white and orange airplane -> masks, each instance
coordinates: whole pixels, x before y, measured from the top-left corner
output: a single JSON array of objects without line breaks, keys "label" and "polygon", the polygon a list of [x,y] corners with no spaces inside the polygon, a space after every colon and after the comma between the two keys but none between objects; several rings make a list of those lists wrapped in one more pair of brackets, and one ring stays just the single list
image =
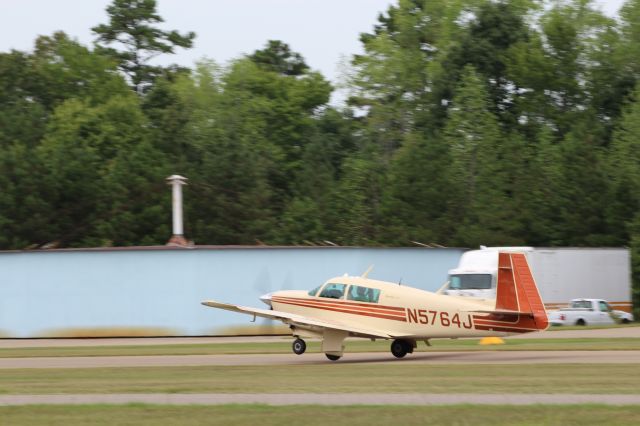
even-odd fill
[{"label": "white and orange airplane", "polygon": [[421,340],[428,344],[431,338],[453,338],[503,336],[545,330],[549,324],[546,312],[524,254],[500,252],[499,257],[496,299],[492,301],[440,294],[400,285],[366,278],[367,272],[360,277],[343,276],[331,279],[324,284],[310,291],[290,290],[280,291],[264,295],[260,299],[272,308],[268,309],[252,308],[217,302],[212,300],[201,302],[207,306],[281,321],[289,326],[295,339],[292,346],[293,352],[300,355],[306,351],[306,344],[302,337],[322,339],[322,350],[330,360],[335,361],[343,355],[345,337],[358,337],[372,339],[392,339],[391,352],[395,357],[400,358],[413,351]]}]

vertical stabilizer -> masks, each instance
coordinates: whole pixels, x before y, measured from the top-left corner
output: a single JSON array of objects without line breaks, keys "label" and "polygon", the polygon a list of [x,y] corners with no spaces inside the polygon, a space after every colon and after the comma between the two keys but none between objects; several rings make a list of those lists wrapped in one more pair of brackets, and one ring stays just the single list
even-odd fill
[{"label": "vertical stabilizer", "polygon": [[545,330],[548,326],[548,320],[547,315],[525,255],[522,253],[512,253],[500,252],[498,263],[498,275],[496,295],[496,311],[513,311],[521,313],[529,313],[534,320],[536,329]]}]

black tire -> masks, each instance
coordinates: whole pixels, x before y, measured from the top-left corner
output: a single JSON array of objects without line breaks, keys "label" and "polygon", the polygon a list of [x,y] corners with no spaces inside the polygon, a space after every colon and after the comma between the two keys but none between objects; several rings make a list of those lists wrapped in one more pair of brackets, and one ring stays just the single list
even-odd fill
[{"label": "black tire", "polygon": [[414,349],[414,342],[405,340],[406,350],[408,354],[412,354]]},{"label": "black tire", "polygon": [[587,324],[585,320],[581,318],[576,321],[575,325],[580,326],[586,326]]},{"label": "black tire", "polygon": [[625,318],[621,320],[622,324],[628,324],[630,323],[629,319]]},{"label": "black tire", "polygon": [[332,361],[336,361],[340,359],[342,357],[340,356],[329,354],[325,354],[328,359]]},{"label": "black tire", "polygon": [[306,350],[306,343],[303,339],[297,338],[292,344],[292,349],[294,353],[298,355],[302,355]]},{"label": "black tire", "polygon": [[392,342],[391,347],[391,353],[397,358],[403,358],[409,352],[409,348],[407,342],[404,341],[399,339],[397,339]]}]

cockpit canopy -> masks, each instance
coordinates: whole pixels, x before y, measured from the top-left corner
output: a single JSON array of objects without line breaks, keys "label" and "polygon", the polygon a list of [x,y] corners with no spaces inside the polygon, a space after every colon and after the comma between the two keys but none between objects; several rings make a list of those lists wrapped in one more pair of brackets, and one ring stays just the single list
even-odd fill
[{"label": "cockpit canopy", "polygon": [[380,296],[381,290],[379,289],[356,285],[351,285],[340,283],[329,282],[308,292],[309,296],[314,296],[333,299],[344,299],[348,300],[372,303],[378,303]]}]

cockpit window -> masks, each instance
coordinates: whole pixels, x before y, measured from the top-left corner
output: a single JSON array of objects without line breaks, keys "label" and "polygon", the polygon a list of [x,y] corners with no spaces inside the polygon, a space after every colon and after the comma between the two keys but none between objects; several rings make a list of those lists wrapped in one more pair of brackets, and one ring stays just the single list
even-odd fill
[{"label": "cockpit window", "polygon": [[353,285],[349,289],[347,299],[357,301],[372,303],[378,303],[379,298],[381,290],[377,289]]},{"label": "cockpit window", "polygon": [[309,291],[308,294],[310,296],[315,296],[321,287],[322,286],[319,286]]},{"label": "cockpit window", "polygon": [[323,289],[319,295],[321,297],[339,299],[343,298],[344,292],[345,292],[346,284],[328,283]]}]

